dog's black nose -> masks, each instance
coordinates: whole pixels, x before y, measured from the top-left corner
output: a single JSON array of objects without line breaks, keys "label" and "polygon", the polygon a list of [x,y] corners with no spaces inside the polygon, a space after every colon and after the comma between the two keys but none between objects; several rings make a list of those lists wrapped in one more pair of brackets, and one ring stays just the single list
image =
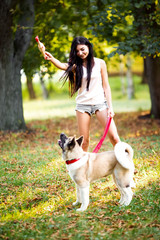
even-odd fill
[{"label": "dog's black nose", "polygon": [[63,142],[67,139],[69,138],[63,133],[61,133],[60,136],[60,138]]},{"label": "dog's black nose", "polygon": [[60,136],[60,138],[63,138],[67,139],[67,136],[63,133],[61,133]]},{"label": "dog's black nose", "polygon": [[62,133],[60,134],[60,138],[64,136],[66,134]]}]

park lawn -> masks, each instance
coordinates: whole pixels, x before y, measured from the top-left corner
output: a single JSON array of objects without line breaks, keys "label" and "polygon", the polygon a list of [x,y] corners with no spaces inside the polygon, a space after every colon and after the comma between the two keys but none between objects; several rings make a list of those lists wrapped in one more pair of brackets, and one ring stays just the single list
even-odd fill
[{"label": "park lawn", "polygon": [[[134,148],[134,160],[136,171],[135,178],[136,186],[133,199],[130,205],[126,207],[120,207],[118,203],[120,195],[110,176],[105,179],[99,180],[91,184],[90,199],[90,204],[88,208],[84,213],[76,213],[76,207],[72,207],[72,202],[75,201],[75,191],[74,184],[67,173],[65,164],[61,158],[61,150],[57,143],[60,133],[64,132],[69,135],[77,134],[77,128],[75,116],[61,117],[55,117],[51,119],[43,120],[34,120],[26,122],[28,128],[26,132],[12,133],[7,133],[1,132],[0,137],[0,187],[0,239],[18,240],[23,239],[31,240],[34,239],[40,240],[53,239],[101,239],[160,239],[159,191],[160,189],[159,175],[160,145],[160,121],[153,119],[139,119],[138,116],[147,112],[134,112],[130,113],[116,113],[115,120],[121,140],[128,142]],[[90,137],[91,135],[90,150],[91,152],[100,139],[103,131],[96,119],[92,119]],[[113,149],[112,148],[107,138],[100,151]]]},{"label": "park lawn", "polygon": [[[70,98],[67,96],[61,95],[63,96],[56,96],[58,97],[53,99],[43,100],[39,99],[30,101],[24,101],[23,105],[24,107],[24,116],[27,122],[33,120],[37,120],[41,119],[45,120],[61,116],[64,117],[75,116],[75,100]],[[113,106],[114,110],[116,113],[123,112],[133,112],[138,111],[147,110],[149,109],[151,104],[149,99],[137,99],[139,100],[134,99],[127,101],[129,100],[123,99],[119,99],[121,100],[113,100]]]}]

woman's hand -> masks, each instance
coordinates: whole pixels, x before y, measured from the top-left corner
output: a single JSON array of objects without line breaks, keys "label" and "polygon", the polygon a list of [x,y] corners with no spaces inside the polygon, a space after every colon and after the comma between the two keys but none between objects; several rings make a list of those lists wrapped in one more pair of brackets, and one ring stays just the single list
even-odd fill
[{"label": "woman's hand", "polygon": [[50,53],[45,51],[45,60],[47,60],[51,61],[53,58],[52,54],[50,54]]},{"label": "woman's hand", "polygon": [[108,118],[109,117],[113,118],[115,114],[112,108],[109,107],[107,110],[108,114]]},{"label": "woman's hand", "polygon": [[52,56],[52,54],[49,54],[51,53],[45,51],[45,59],[51,61],[55,66],[56,67],[62,70],[66,71],[68,67],[68,63],[61,63],[59,60]]}]

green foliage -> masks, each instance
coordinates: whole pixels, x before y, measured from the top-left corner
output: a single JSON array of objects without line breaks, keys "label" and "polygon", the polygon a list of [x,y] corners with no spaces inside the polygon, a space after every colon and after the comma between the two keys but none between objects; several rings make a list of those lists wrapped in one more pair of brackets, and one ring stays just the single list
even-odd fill
[{"label": "green foliage", "polygon": [[154,56],[159,56],[160,48],[159,40],[160,34],[160,9],[159,2],[154,0],[140,1],[139,0],[133,1],[120,0],[116,1],[106,1],[105,9],[103,11],[96,13],[90,22],[92,25],[91,29],[92,29],[94,34],[102,39],[106,39],[112,43],[117,43],[117,48],[116,52],[119,54],[125,54],[132,51],[135,51],[139,53],[143,56],[153,55]]}]

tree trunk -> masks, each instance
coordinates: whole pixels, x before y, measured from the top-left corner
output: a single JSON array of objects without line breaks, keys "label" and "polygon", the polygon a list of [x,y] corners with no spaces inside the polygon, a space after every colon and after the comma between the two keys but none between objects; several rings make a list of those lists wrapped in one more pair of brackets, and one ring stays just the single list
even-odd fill
[{"label": "tree trunk", "polygon": [[125,85],[124,70],[123,55],[120,55],[120,72],[121,86],[122,94],[125,95],[126,93],[125,89]]},{"label": "tree trunk", "polygon": [[[34,7],[33,0],[25,0],[21,1],[15,0],[10,1],[4,0],[0,2],[0,130],[21,130],[25,129],[25,123],[23,115],[22,96],[21,84],[20,77],[20,72],[24,55],[26,51],[30,41],[32,32],[31,27],[33,27],[34,21]],[[19,19],[18,26],[15,33],[13,30],[15,28],[13,19],[14,15],[14,10],[19,3],[19,9],[20,15],[15,19]]]},{"label": "tree trunk", "polygon": [[140,83],[144,84],[148,83],[147,75],[146,70],[147,70],[146,67],[146,60],[144,57],[143,62],[143,67],[144,65],[143,69],[142,82]]},{"label": "tree trunk", "polygon": [[134,98],[134,88],[132,75],[131,66],[131,58],[128,54],[127,57],[127,71],[126,75],[127,79],[127,89],[128,99],[130,99]]},{"label": "tree trunk", "polygon": [[148,56],[146,59],[147,76],[149,87],[151,99],[151,115],[155,117],[156,118],[160,118],[160,58],[157,57],[155,58],[151,56]]},{"label": "tree trunk", "polygon": [[48,99],[48,95],[49,95],[45,85],[44,82],[43,78],[41,77],[40,76],[40,81],[42,89],[43,98],[46,99]]},{"label": "tree trunk", "polygon": [[30,100],[31,99],[35,99],[36,97],[36,95],[33,87],[33,83],[31,77],[30,77],[26,75],[27,83],[27,87],[29,95]]},{"label": "tree trunk", "polygon": [[40,82],[42,90],[43,97],[44,99],[48,99],[49,94],[44,83],[42,71],[41,69],[39,73],[40,78]]}]

